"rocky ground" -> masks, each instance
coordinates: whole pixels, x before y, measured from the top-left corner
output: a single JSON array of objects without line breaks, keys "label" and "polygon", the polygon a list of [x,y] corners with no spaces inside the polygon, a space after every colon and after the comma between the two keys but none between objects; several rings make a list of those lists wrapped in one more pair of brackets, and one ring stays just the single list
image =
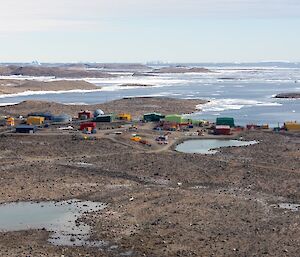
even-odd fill
[{"label": "rocky ground", "polygon": [[0,115],[21,115],[25,116],[29,113],[34,112],[50,112],[54,114],[66,113],[71,115],[76,116],[80,110],[90,110],[101,109],[107,113],[120,113],[127,112],[132,114],[136,119],[145,113],[152,112],[161,112],[165,114],[184,113],[190,113],[196,111],[196,106],[208,102],[200,99],[179,99],[159,97],[141,97],[139,98],[129,98],[111,101],[106,103],[94,105],[66,105],[53,102],[35,101],[26,101],[17,105],[0,107]]},{"label": "rocky ground", "polygon": [[293,92],[291,93],[281,93],[276,95],[275,98],[285,98],[292,99],[296,99],[300,98],[300,92]]},{"label": "rocky ground", "polygon": [[41,76],[47,76],[59,78],[106,78],[115,77],[115,75],[105,72],[98,70],[89,70],[85,67],[77,66],[63,66],[59,65],[55,66],[41,66],[19,65],[0,65],[0,76],[36,76],[34,77]]},{"label": "rocky ground", "polygon": [[147,84],[139,84],[133,83],[131,84],[121,84],[120,87],[152,87],[155,85]]},{"label": "rocky ground", "polygon": [[153,70],[151,73],[208,73],[213,72],[210,70],[205,68],[191,67],[193,68],[178,66],[180,67],[165,67],[158,69]]},{"label": "rocky ground", "polygon": [[78,90],[91,90],[100,89],[101,87],[95,85],[84,81],[71,81],[65,80],[45,82],[41,81],[29,80],[24,80],[4,79],[0,79],[0,94],[11,94],[20,93],[28,91],[55,91]]},{"label": "rocky ground", "polygon": [[[95,140],[83,140],[78,136],[37,134],[32,136],[26,135],[2,135],[0,139],[0,202],[58,200],[75,198],[109,203],[105,210],[88,215],[83,219],[93,227],[92,239],[107,240],[118,247],[118,250],[90,248],[86,247],[57,247],[47,243],[48,231],[38,230],[0,233],[0,256],[125,256],[207,256],[299,256],[300,242],[299,211],[277,208],[280,203],[300,203],[300,135],[283,135],[265,132],[253,131],[241,135],[248,140],[259,140],[259,144],[246,147],[228,148],[215,155],[184,154],[175,152],[170,149],[158,152],[108,138],[99,138]],[[82,162],[90,164],[86,166],[78,165]]]},{"label": "rocky ground", "polygon": [[204,73],[213,72],[210,70],[205,68],[195,67],[171,66],[158,69],[153,69],[145,65],[132,63],[117,64],[93,63],[79,63],[81,64],[73,63],[65,64],[44,64],[40,65],[22,64],[0,64],[0,76],[47,76],[59,78],[109,78],[119,76],[114,72],[131,72],[136,75],[141,75],[145,76],[153,74],[176,73]]},{"label": "rocky ground", "polygon": [[[54,246],[47,242],[49,232],[44,230],[34,230],[11,232],[0,232],[0,256],[153,256],[229,256],[299,256],[300,242],[300,230],[299,225],[300,211],[280,208],[281,203],[300,204],[300,135],[257,131],[244,132],[241,136],[246,140],[258,140],[259,144],[243,147],[227,148],[215,155],[186,154],[174,152],[174,146],[152,147],[144,146],[129,140],[131,133],[120,135],[107,135],[106,127],[104,131],[100,131],[94,140],[85,140],[79,132],[55,133],[55,128],[42,131],[34,135],[21,135],[6,133],[0,135],[0,203],[24,201],[55,201],[71,199],[79,199],[108,203],[108,208],[86,215],[81,219],[92,227],[91,240],[104,240],[110,244],[103,248]],[[93,106],[69,106],[55,103],[27,101],[15,106],[0,107],[0,114],[26,114],[32,111],[50,111],[54,113],[66,112],[75,115],[80,108],[89,109],[101,108],[107,112],[122,112],[126,110],[136,116],[146,112],[155,111],[170,113],[192,112],[202,100],[180,100],[165,98],[129,98]],[[159,133],[151,130],[145,124],[136,132],[146,138],[155,138]],[[180,138],[179,132],[175,132],[171,143]]]}]

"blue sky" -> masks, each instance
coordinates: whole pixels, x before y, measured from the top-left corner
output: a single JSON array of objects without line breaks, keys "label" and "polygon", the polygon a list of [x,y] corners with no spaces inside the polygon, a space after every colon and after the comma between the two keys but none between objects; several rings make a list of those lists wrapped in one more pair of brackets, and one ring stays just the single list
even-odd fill
[{"label": "blue sky", "polygon": [[38,60],[42,62],[75,62],[79,61],[102,62],[144,62],[154,60],[177,62],[229,62],[234,61],[243,62],[281,60],[286,61],[300,61],[300,0],[294,0],[178,0],[58,0],[9,0],[1,4],[0,29],[0,57],[2,62],[13,62]]}]

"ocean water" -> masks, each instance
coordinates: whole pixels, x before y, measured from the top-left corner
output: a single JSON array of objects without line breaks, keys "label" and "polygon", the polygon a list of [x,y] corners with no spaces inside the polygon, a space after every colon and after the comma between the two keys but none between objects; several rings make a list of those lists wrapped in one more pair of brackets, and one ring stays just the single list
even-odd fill
[{"label": "ocean water", "polygon": [[[71,92],[27,92],[20,94],[0,96],[0,105],[16,103],[26,100],[48,100],[69,104],[91,104],[100,103],[125,97],[158,96],[162,96],[187,99],[192,98],[206,99],[211,101],[207,104],[198,107],[202,109],[191,116],[195,118],[207,119],[212,121],[219,116],[230,116],[235,118],[237,124],[243,125],[251,123],[258,124],[267,123],[272,126],[276,126],[286,121],[295,120],[300,121],[300,99],[276,99],[272,97],[278,93],[287,92],[300,92],[300,67],[296,66],[284,66],[280,67],[276,66],[251,67],[248,65],[213,65],[211,64],[209,68],[214,71],[213,73],[165,74],[161,74],[154,76],[133,77],[128,71],[121,76],[116,78],[102,79],[91,79],[84,79],[99,86],[101,90],[83,91],[78,90]],[[152,85],[151,87],[120,87],[120,85],[126,83],[137,83]],[[43,80],[56,80],[53,78],[32,78]]]}]

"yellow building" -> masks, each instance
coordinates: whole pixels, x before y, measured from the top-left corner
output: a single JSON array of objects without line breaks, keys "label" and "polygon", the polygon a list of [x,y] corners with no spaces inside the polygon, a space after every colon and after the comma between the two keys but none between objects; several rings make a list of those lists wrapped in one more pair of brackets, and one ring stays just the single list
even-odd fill
[{"label": "yellow building", "polygon": [[288,122],[284,123],[284,128],[288,131],[296,131],[300,132],[300,124],[296,122]]},{"label": "yellow building", "polygon": [[29,116],[27,119],[27,124],[30,125],[42,125],[44,123],[45,119],[44,117],[33,116]]},{"label": "yellow building", "polygon": [[122,120],[131,121],[132,119],[132,118],[131,114],[127,113],[120,113],[118,116],[119,119]]},{"label": "yellow building", "polygon": [[6,119],[6,124],[7,126],[11,126],[11,127],[15,126],[15,119],[12,117],[10,117]]}]

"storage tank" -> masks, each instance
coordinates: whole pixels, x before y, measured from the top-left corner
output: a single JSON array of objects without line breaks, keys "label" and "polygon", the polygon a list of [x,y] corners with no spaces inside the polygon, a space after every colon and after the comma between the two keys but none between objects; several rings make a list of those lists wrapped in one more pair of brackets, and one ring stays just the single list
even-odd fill
[{"label": "storage tank", "polygon": [[72,121],[72,117],[70,115],[66,114],[60,114],[62,115],[57,115],[52,117],[52,121],[55,122],[63,123],[67,123],[71,121]]},{"label": "storage tank", "polygon": [[94,117],[101,116],[99,115],[104,115],[104,111],[100,109],[98,109],[94,111]]}]

